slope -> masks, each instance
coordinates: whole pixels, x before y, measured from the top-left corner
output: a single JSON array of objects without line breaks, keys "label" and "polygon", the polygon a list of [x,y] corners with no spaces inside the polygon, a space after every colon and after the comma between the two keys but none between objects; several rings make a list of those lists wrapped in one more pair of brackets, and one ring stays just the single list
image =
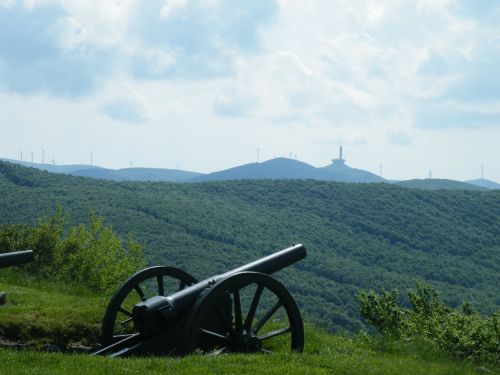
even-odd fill
[{"label": "slope", "polygon": [[466,299],[471,300],[480,311],[490,313],[499,308],[498,286],[500,282],[500,191],[428,191],[403,188],[386,184],[340,184],[320,181],[278,180],[212,182],[196,184],[114,182],[53,174],[0,162],[0,223],[17,222],[33,223],[38,217],[52,213],[56,204],[71,209],[74,222],[82,222],[90,209],[105,217],[107,222],[125,237],[129,234],[144,244],[150,264],[169,264],[184,269],[200,279],[233,268],[276,250],[301,242],[308,248],[308,258],[278,275],[293,292],[309,320],[330,328],[345,328],[353,330],[360,328],[356,296],[360,289],[405,289],[413,286],[416,280],[428,281],[444,292],[445,303],[456,306]]},{"label": "slope", "polygon": [[320,179],[320,174],[315,167],[303,162],[291,159],[279,157],[279,158],[271,159],[261,163],[251,163],[197,177],[192,180],[193,182],[222,180],[258,179]]},{"label": "slope", "polygon": [[382,182],[387,181],[381,177],[374,174],[370,172],[366,171],[360,169],[352,168],[346,165],[343,160],[337,159],[332,162],[334,163],[318,169],[325,173],[325,175],[330,177],[324,179],[329,181],[346,182],[367,183]]},{"label": "slope", "polygon": [[76,176],[91,177],[91,178],[120,181],[165,181],[178,182],[185,181],[197,176],[202,175],[201,173],[179,170],[159,168],[125,168],[116,170],[95,166],[78,164],[70,165],[60,165],[49,163],[43,164],[0,158],[0,161],[8,162],[26,167],[30,167],[54,173],[69,174]]},{"label": "slope", "polygon": [[[193,355],[182,358],[161,357],[141,358],[107,358],[88,355],[96,341],[102,316],[109,296],[95,295],[74,285],[48,283],[26,278],[21,273],[15,283],[10,276],[8,283],[0,273],[0,289],[8,290],[9,302],[0,309],[0,336],[11,341],[0,340],[0,352],[1,374],[86,374],[135,373],[162,374],[168,373],[183,374],[334,374],[385,375],[396,374],[469,374],[500,373],[493,363],[478,363],[450,358],[447,354],[424,342],[397,342],[374,340],[366,337],[348,338],[328,334],[310,325],[305,325],[305,348],[302,354],[291,353],[285,348],[274,354],[249,354]],[[50,350],[64,350],[66,354],[31,351],[40,346]],[[24,347],[24,350],[10,350],[1,346]]]},{"label": "slope", "polygon": [[69,174],[75,171],[85,169],[101,169],[101,167],[81,164],[62,165],[52,164],[52,162],[42,164],[40,163],[34,163],[23,161],[1,158],[0,157],[0,161],[8,162],[26,167],[30,167],[35,168],[41,170],[57,173]]},{"label": "slope", "polygon": [[192,180],[194,182],[251,179],[311,179],[327,181],[352,182],[382,182],[386,180],[369,172],[349,167],[345,164],[339,165],[335,163],[326,167],[318,168],[303,162],[292,159],[280,157],[268,160],[261,163],[251,163],[197,177]]},{"label": "slope", "polygon": [[481,187],[489,189],[500,189],[500,184],[497,183],[493,181],[486,179],[476,179],[472,180],[466,181],[467,183]]},{"label": "slope", "polygon": [[72,171],[70,174],[76,176],[88,177],[100,179],[120,181],[164,181],[179,182],[186,181],[197,176],[202,175],[201,173],[179,170],[156,168],[128,168],[115,170],[102,168],[98,169],[93,168],[91,169],[81,169]]},{"label": "slope", "polygon": [[486,188],[474,184],[452,180],[444,179],[413,179],[411,180],[401,181],[395,182],[395,184],[406,188],[414,188],[428,190],[437,190],[441,189],[454,190],[486,190]]}]

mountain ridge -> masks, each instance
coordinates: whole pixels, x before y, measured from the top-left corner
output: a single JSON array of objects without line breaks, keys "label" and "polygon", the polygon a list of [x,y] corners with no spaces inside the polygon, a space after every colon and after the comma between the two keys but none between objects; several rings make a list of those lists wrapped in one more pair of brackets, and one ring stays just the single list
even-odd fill
[{"label": "mountain ridge", "polygon": [[310,179],[324,181],[331,181],[351,183],[385,183],[420,189],[434,189],[461,190],[500,189],[500,184],[490,180],[482,179],[463,181],[444,179],[415,179],[399,181],[385,179],[373,173],[360,169],[350,167],[346,164],[344,159],[334,159],[331,164],[321,167],[316,167],[304,162],[289,158],[280,157],[257,163],[249,163],[206,174],[202,173],[182,170],[161,168],[148,168],[138,167],[132,168],[112,169],[95,166],[77,164],[73,165],[62,165],[40,164],[2,158],[0,159],[11,163],[39,169],[54,173],[60,173],[105,180],[122,181],[149,181],[182,182],[190,183],[195,182],[253,179]]},{"label": "mountain ridge", "polygon": [[199,176],[191,180],[192,182],[209,181],[237,180],[246,179],[312,179],[326,181],[349,182],[384,182],[384,179],[369,172],[349,167],[347,165],[337,166],[334,164],[324,167],[318,168],[304,162],[289,158],[279,157],[259,163],[250,163],[211,173]]}]

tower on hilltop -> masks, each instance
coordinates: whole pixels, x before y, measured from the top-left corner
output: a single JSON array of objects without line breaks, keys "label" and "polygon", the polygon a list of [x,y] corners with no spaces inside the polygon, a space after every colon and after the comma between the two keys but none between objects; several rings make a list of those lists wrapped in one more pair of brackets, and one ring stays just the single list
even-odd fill
[{"label": "tower on hilltop", "polygon": [[333,165],[338,166],[342,166],[344,165],[346,160],[344,159],[343,158],[343,153],[342,144],[339,148],[339,158],[337,159],[332,159],[332,161]]}]

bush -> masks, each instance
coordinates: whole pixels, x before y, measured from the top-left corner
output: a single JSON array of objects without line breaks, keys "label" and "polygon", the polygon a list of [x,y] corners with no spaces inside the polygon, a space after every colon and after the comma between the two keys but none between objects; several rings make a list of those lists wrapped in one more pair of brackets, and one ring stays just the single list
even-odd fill
[{"label": "bush", "polygon": [[373,326],[383,335],[398,339],[411,340],[417,338],[430,339],[440,348],[460,358],[480,359],[500,364],[500,320],[497,314],[487,317],[481,316],[474,311],[469,303],[464,303],[461,312],[449,308],[442,302],[437,291],[430,286],[423,286],[417,283],[416,290],[407,292],[411,307],[407,308],[400,307],[397,302],[399,292],[394,290],[380,294],[373,291],[362,291],[358,297],[360,308],[360,313],[366,322]]},{"label": "bush", "polygon": [[99,292],[109,292],[113,290],[124,280],[136,271],[144,266],[145,262],[142,252],[142,247],[132,239],[128,238],[125,244],[111,228],[104,225],[102,218],[90,213],[88,224],[82,224],[75,226],[68,226],[69,216],[59,208],[53,216],[40,219],[35,226],[31,227],[19,224],[0,226],[0,247],[8,251],[14,251],[24,249],[33,249],[35,253],[35,262],[23,266],[28,273],[48,279],[54,279],[79,283]]}]

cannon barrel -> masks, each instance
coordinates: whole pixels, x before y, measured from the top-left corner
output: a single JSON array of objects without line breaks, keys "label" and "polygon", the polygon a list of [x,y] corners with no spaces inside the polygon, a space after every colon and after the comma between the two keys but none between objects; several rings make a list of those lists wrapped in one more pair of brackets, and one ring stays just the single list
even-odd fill
[{"label": "cannon barrel", "polygon": [[207,288],[221,280],[238,273],[243,272],[259,272],[269,275],[274,273],[293,264],[306,257],[306,249],[301,243],[297,245],[287,248],[225,273],[209,278],[166,297],[160,296],[156,296],[135,305],[132,312],[132,316],[136,329],[140,332],[142,336],[149,337],[156,335],[162,330],[175,323],[179,318],[183,316],[196,301],[199,295]]},{"label": "cannon barrel", "polygon": [[0,268],[10,267],[27,263],[34,261],[34,254],[32,250],[25,250],[23,251],[12,252],[0,254]]}]

